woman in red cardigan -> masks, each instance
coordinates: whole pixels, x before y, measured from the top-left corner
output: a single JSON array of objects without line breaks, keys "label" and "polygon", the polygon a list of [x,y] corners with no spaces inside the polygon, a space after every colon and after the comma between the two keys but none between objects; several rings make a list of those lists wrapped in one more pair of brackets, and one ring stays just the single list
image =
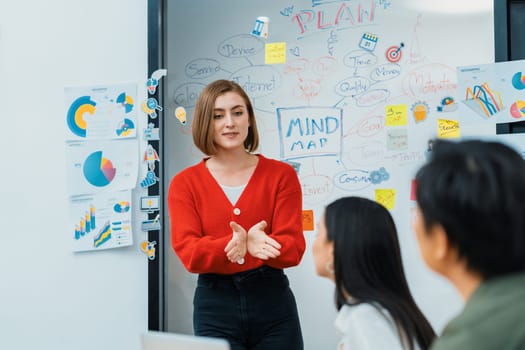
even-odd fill
[{"label": "woman in red cardigan", "polygon": [[253,153],[258,147],[259,139],[253,107],[245,91],[235,81],[219,80],[207,85],[199,96],[194,112],[192,130],[194,143],[206,156],[202,161],[183,170],[172,179],[169,189],[168,202],[171,225],[171,239],[174,250],[188,271],[199,274],[194,300],[193,324],[196,335],[224,338],[230,342],[232,350],[243,349],[275,350],[304,349],[296,302],[283,269],[299,264],[306,247],[302,229],[302,193],[297,175],[291,165]]}]

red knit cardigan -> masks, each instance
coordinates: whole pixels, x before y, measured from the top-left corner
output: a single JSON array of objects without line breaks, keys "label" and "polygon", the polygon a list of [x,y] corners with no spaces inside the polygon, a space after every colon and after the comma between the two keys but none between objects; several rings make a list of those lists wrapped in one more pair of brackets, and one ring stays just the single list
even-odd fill
[{"label": "red knit cardigan", "polygon": [[[285,163],[258,155],[259,161],[247,185],[236,203],[232,205],[220,186],[205,166],[205,160],[178,173],[171,181],[168,194],[168,203],[171,227],[171,242],[174,250],[187,270],[193,273],[208,273],[231,274],[256,268],[265,264],[275,268],[285,268],[299,264],[305,250],[305,241],[302,229],[302,197],[301,188],[297,175],[292,167]],[[232,230],[229,225],[230,221],[235,221],[247,230],[263,219],[269,224],[264,232],[281,244],[280,256],[265,261],[246,254],[244,264],[231,263],[227,258],[224,248],[232,236]]]}]

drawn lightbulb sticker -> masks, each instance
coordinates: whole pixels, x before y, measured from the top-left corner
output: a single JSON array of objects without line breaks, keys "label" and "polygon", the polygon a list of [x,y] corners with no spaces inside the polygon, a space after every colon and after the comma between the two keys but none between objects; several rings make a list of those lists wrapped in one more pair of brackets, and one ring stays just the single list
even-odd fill
[{"label": "drawn lightbulb sticker", "polygon": [[422,121],[426,120],[430,110],[428,104],[423,101],[417,101],[412,105],[411,109],[416,123],[422,122]]},{"label": "drawn lightbulb sticker", "polygon": [[185,108],[181,106],[180,106],[176,108],[174,113],[176,118],[177,118],[182,125],[185,125],[187,120],[186,121],[186,116],[187,114]]}]

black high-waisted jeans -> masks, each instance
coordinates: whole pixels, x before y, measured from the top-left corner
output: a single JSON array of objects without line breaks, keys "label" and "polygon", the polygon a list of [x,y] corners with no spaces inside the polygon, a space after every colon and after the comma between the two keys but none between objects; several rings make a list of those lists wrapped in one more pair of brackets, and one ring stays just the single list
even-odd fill
[{"label": "black high-waisted jeans", "polygon": [[282,270],[263,266],[256,269],[231,275],[205,274],[199,275],[193,303],[194,307],[193,323],[195,335],[224,338],[228,340],[232,350],[303,350],[303,342],[295,298],[289,286],[289,280]]}]

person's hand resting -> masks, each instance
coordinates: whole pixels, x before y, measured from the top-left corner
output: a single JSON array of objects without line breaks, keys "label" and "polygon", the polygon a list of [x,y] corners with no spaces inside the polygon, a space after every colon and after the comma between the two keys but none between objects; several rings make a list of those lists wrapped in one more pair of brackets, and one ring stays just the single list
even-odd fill
[{"label": "person's hand resting", "polygon": [[229,241],[224,250],[229,261],[240,264],[244,263],[244,257],[247,251],[247,234],[245,229],[234,221],[230,222],[230,226],[232,229],[232,239]]},{"label": "person's hand resting", "polygon": [[277,258],[280,254],[281,245],[275,240],[266,234],[264,230],[267,226],[267,222],[263,220],[250,228],[247,235],[247,248],[250,255],[263,260],[267,260],[270,258]]}]

